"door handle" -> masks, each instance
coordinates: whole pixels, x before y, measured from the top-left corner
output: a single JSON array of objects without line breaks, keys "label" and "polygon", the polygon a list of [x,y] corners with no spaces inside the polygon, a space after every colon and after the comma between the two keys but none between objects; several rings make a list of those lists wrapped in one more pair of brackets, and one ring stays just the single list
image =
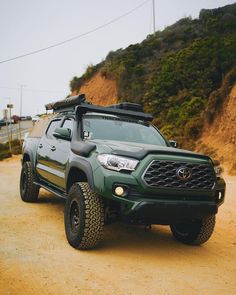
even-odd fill
[{"label": "door handle", "polygon": [[55,145],[54,147],[53,145],[51,148],[51,151],[55,151],[56,149]]},{"label": "door handle", "polygon": [[38,147],[41,148],[44,146],[41,144],[40,143]]}]

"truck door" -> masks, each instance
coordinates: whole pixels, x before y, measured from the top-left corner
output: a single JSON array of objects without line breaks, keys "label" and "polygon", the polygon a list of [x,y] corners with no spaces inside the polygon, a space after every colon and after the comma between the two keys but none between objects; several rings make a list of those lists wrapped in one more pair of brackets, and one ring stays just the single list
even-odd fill
[{"label": "truck door", "polygon": [[57,166],[58,164],[56,160],[55,162],[55,153],[56,149],[55,144],[56,139],[53,135],[53,133],[57,127],[60,127],[61,121],[61,119],[53,119],[49,124],[48,128],[47,128],[45,133],[40,140],[37,152],[37,161],[36,168],[37,172],[40,176],[43,179],[50,183],[54,184],[57,182],[56,179],[57,176],[64,176],[62,175],[58,175],[58,171]]},{"label": "truck door", "polygon": [[[51,159],[50,159],[53,176],[53,184],[63,189],[67,188],[66,187],[65,176],[66,167],[70,153],[71,140],[67,140],[58,138],[54,138],[53,143],[54,148],[55,150],[51,152]],[[60,127],[69,129],[72,132],[74,120],[75,119],[71,118],[65,117],[62,122],[61,126]]]}]

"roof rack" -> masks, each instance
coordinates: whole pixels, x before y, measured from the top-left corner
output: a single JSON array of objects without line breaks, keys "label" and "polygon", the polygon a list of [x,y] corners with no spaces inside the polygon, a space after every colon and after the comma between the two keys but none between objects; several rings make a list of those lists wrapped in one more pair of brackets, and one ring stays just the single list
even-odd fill
[{"label": "roof rack", "polygon": [[52,110],[55,112],[61,112],[76,111],[77,115],[82,115],[90,112],[97,113],[108,114],[126,117],[130,117],[138,120],[149,121],[153,120],[153,115],[143,112],[142,106],[138,104],[125,102],[118,104],[105,107],[94,105],[87,102],[84,94],[79,94],[81,95],[69,97],[65,99],[45,105],[46,110]]},{"label": "roof rack", "polygon": [[85,95],[83,94],[81,94],[77,96],[72,96],[65,99],[45,105],[46,110],[52,110],[56,112],[73,111],[75,110],[75,107],[86,101]]}]

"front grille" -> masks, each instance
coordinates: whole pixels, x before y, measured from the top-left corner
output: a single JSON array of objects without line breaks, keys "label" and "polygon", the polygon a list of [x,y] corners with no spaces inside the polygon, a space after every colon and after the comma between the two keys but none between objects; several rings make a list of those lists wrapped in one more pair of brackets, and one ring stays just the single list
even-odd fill
[{"label": "front grille", "polygon": [[[181,162],[168,161],[164,161],[154,160],[149,166],[143,176],[145,183],[149,186],[155,188],[173,188],[196,189],[204,189],[208,190],[212,189],[215,183],[215,176],[214,171],[209,164],[201,164]],[[178,177],[177,172],[179,168],[188,168],[191,172],[191,176],[187,179],[183,180]]]}]

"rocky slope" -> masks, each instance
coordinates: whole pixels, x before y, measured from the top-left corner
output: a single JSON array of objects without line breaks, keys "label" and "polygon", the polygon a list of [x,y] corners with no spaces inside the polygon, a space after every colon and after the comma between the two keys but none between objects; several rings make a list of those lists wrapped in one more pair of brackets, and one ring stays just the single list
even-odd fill
[{"label": "rocky slope", "polygon": [[71,95],[76,95],[80,93],[85,93],[86,95],[87,100],[94,104],[105,106],[117,103],[118,99],[116,82],[112,79],[108,79],[102,76],[100,72],[98,72],[88,80],[82,84],[82,86],[78,89],[73,91]]},{"label": "rocky slope", "polygon": [[212,124],[205,122],[202,135],[198,142],[196,150],[200,152],[203,152],[208,154],[214,158],[219,160],[225,167],[227,172],[231,174],[236,174],[236,83],[230,93],[225,100],[222,107],[220,111],[216,116]]}]

